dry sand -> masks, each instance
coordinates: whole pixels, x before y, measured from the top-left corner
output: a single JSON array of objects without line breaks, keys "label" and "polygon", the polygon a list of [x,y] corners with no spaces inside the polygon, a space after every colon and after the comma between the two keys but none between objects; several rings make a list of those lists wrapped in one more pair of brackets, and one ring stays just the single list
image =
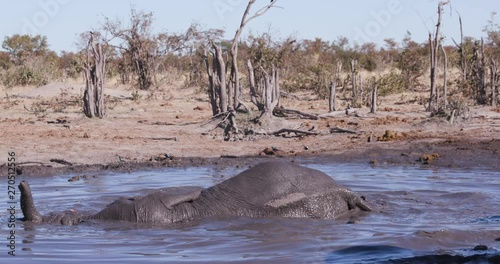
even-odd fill
[{"label": "dry sand", "polygon": [[[139,168],[177,164],[190,165],[209,162],[223,164],[232,163],[235,157],[262,157],[264,149],[274,147],[280,151],[264,156],[311,157],[335,161],[407,164],[417,163],[422,154],[438,153],[438,158],[428,163],[432,165],[472,167],[481,166],[500,168],[500,110],[489,107],[477,107],[472,109],[468,121],[457,120],[452,125],[444,118],[430,117],[424,106],[416,103],[421,94],[405,94],[381,99],[382,103],[377,114],[370,114],[368,108],[357,109],[346,115],[344,110],[333,113],[330,117],[317,120],[291,119],[281,123],[283,127],[314,131],[320,135],[302,137],[262,136],[252,135],[227,142],[223,140],[222,129],[216,129],[217,122],[210,122],[211,112],[207,97],[193,88],[171,88],[161,91],[141,92],[138,100],[133,100],[132,91],[122,87],[110,87],[106,89],[107,99],[107,116],[102,119],[88,119],[83,116],[79,100],[83,85],[76,83],[54,83],[41,87],[1,88],[0,111],[0,164],[7,163],[7,153],[15,151],[18,165],[26,168],[32,165],[62,172],[69,170],[114,167]],[[328,102],[324,100],[314,100],[314,95],[300,94],[299,98],[284,98],[280,103],[287,108],[295,109],[314,114],[327,114]],[[397,132],[397,136],[386,141],[367,141],[371,134],[374,139],[383,135],[387,129]],[[359,134],[329,133],[335,127],[355,131]],[[53,162],[55,159],[67,161],[73,166]],[[155,161],[156,157],[173,156],[163,161]],[[345,103],[340,102],[338,108],[345,109]],[[3,164],[0,174],[6,175]]]}]

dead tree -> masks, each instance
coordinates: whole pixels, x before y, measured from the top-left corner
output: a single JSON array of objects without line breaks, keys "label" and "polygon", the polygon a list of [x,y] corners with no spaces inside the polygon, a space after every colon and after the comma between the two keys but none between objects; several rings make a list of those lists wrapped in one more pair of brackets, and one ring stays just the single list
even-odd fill
[{"label": "dead tree", "polygon": [[336,81],[334,80],[332,80],[330,84],[330,89],[329,106],[329,112],[333,112],[336,111],[335,106],[336,88]]},{"label": "dead tree", "polygon": [[216,56],[211,52],[210,56],[206,53],[209,53],[205,50],[203,59],[205,64],[209,85],[208,90],[208,94],[212,110],[213,117],[220,113],[219,103],[218,101],[220,97],[218,96],[220,89],[219,82],[215,78],[214,73],[219,67],[218,61]]},{"label": "dead tree", "polygon": [[270,75],[262,68],[263,73],[264,83],[264,94],[265,96],[264,101],[264,110],[262,115],[266,115],[271,116],[274,109],[278,104],[280,96],[279,77],[279,71],[273,66]]},{"label": "dead tree", "polygon": [[226,113],[228,110],[227,80],[226,73],[227,69],[226,62],[224,58],[222,49],[219,45],[211,42],[212,51],[208,52],[205,50],[204,58],[205,66],[207,73],[209,83],[208,92],[209,97],[212,109],[213,117],[221,113]]},{"label": "dead tree", "polygon": [[214,55],[214,60],[216,63],[214,64],[217,75],[218,90],[219,98],[219,106],[220,112],[225,113],[228,109],[228,102],[226,86],[226,65],[222,54],[222,50],[220,46],[213,43],[213,47],[215,52]]},{"label": "dead tree", "polygon": [[467,60],[465,54],[464,38],[463,32],[462,21],[460,14],[459,15],[460,31],[461,35],[460,52],[460,60],[462,72],[463,81],[467,79]]},{"label": "dead tree", "polygon": [[490,60],[490,73],[491,93],[491,103],[492,107],[496,107],[497,105],[497,78],[498,80],[497,71],[497,65],[496,61],[492,58]]},{"label": "dead tree", "polygon": [[442,52],[443,52],[444,64],[443,68],[444,66],[443,74],[444,72],[443,79],[443,108],[446,109],[447,107],[448,102],[447,95],[447,80],[448,62],[448,57],[446,51],[442,45],[441,46]]},{"label": "dead tree", "polygon": [[340,74],[342,71],[343,64],[341,60],[340,60],[336,62],[335,78],[338,80],[340,80]]},{"label": "dead tree", "polygon": [[250,59],[247,61],[248,79],[249,77],[250,92],[251,100],[254,105],[256,105],[259,111],[263,111],[264,109],[262,102],[258,99],[262,97],[260,95],[257,91],[257,88],[255,80],[255,72]]},{"label": "dead tree", "polygon": [[[212,106],[214,116],[221,113],[225,113],[230,109],[236,110],[241,105],[245,105],[239,100],[240,94],[240,86],[238,63],[238,46],[241,33],[248,22],[257,17],[262,15],[275,5],[277,0],[271,1],[271,4],[265,6],[248,18],[252,6],[257,0],[249,0],[248,4],[243,15],[240,25],[233,39],[230,52],[231,60],[230,62],[225,60],[224,59],[220,45],[212,44],[212,62],[211,64],[209,56],[205,55],[205,65],[207,69],[207,73],[209,80],[209,96]],[[228,79],[226,72],[228,64],[230,63],[231,70]],[[251,91],[251,96],[257,95]]]},{"label": "dead tree", "polygon": [[486,104],[486,59],[484,45],[484,40],[485,39],[481,38],[481,53],[480,72],[481,74],[479,82],[479,99],[478,101],[482,104]]},{"label": "dead tree", "polygon": [[249,2],[242,17],[240,25],[236,32],[232,43],[230,52],[231,58],[231,63],[230,84],[231,82],[229,93],[230,97],[229,106],[236,110],[239,107],[241,103],[239,99],[240,97],[240,85],[238,63],[237,64],[238,56],[238,51],[239,39],[244,28],[247,24],[249,22],[257,17],[261,16],[265,13],[276,4],[277,0],[270,1],[270,4],[265,6],[259,10],[254,14],[248,18],[252,6],[257,0],[249,0]]},{"label": "dead tree", "polygon": [[352,90],[352,103],[355,108],[357,104],[357,75],[358,69],[357,71],[358,62],[356,59],[352,59],[351,62],[351,72]]},{"label": "dead tree", "polygon": [[269,74],[263,67],[259,67],[259,69],[254,69],[250,60],[248,60],[247,63],[248,76],[249,80],[250,88],[251,99],[252,101],[262,113],[261,116],[272,116],[274,108],[278,105],[280,97],[279,72],[275,66],[272,66],[271,72]]},{"label": "dead tree", "polygon": [[436,25],[436,31],[434,37],[429,31],[429,37],[430,59],[430,91],[428,111],[434,112],[437,102],[437,98],[436,93],[437,93],[436,86],[436,71],[438,59],[438,53],[440,45],[441,39],[440,33],[442,16],[443,8],[444,5],[448,4],[448,1],[444,2],[440,2],[438,5],[438,21]]},{"label": "dead tree", "polygon": [[467,79],[467,72],[468,74],[467,65],[467,61],[465,53],[466,53],[464,42],[464,37],[463,33],[462,20],[461,16],[457,11],[459,18],[460,32],[461,36],[460,40],[460,44],[459,44],[452,38],[453,41],[459,53],[460,57],[460,66],[462,81],[466,81]]},{"label": "dead tree", "polygon": [[105,86],[106,78],[106,61],[105,54],[100,43],[95,43],[93,33],[91,32],[89,41],[86,50],[86,59],[83,69],[86,86],[83,98],[83,111],[86,116],[90,118],[97,117],[102,118],[104,115],[104,105],[103,90]]},{"label": "dead tree", "polygon": [[371,106],[370,113],[376,113],[377,109],[377,100],[378,88],[377,84],[375,84],[372,91],[371,98]]},{"label": "dead tree", "polygon": [[485,58],[484,45],[484,41],[482,38],[480,43],[476,42],[474,47],[473,60],[474,62],[472,70],[473,76],[474,77],[475,91],[476,102],[479,104],[486,104],[486,88],[485,75],[486,67]]},{"label": "dead tree", "polygon": [[338,60],[340,61],[337,61],[336,66],[334,77],[331,81],[330,84],[330,88],[329,107],[329,112],[333,112],[336,111],[335,105],[336,93],[336,81],[339,80],[340,80],[340,74],[342,70],[342,61]]}]

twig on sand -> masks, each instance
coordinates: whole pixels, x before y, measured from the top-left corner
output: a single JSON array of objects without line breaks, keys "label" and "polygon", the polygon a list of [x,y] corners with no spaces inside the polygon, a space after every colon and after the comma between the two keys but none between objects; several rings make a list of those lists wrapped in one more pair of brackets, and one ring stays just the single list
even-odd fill
[{"label": "twig on sand", "polygon": [[61,159],[50,159],[50,162],[58,163],[61,164],[71,166],[75,165],[74,164],[65,160]]},{"label": "twig on sand", "polygon": [[273,135],[278,136],[284,133],[290,134],[295,132],[296,136],[301,136],[305,135],[308,136],[313,135],[317,135],[320,133],[309,131],[307,131],[295,129],[290,129],[284,128],[277,131],[269,133],[265,133],[268,135]]},{"label": "twig on sand", "polygon": [[159,141],[161,140],[170,141],[177,141],[177,138],[175,137],[160,137],[156,138],[147,138],[151,140],[155,140]]}]

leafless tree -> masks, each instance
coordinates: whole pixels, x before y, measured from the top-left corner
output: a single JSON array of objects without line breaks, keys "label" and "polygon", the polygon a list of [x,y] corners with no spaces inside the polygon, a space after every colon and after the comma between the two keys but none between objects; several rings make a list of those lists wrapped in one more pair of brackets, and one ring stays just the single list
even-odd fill
[{"label": "leafless tree", "polygon": [[[280,96],[279,75],[279,71],[274,65],[269,73],[261,65],[258,71],[255,70],[250,60],[248,60],[247,65],[250,88],[251,100],[258,108],[262,112],[262,116],[270,117],[272,115],[274,108],[278,105]],[[257,78],[256,78],[256,74],[261,75]],[[256,83],[256,79],[259,79]]]},{"label": "leafless tree", "polygon": [[377,105],[378,87],[376,83],[375,82],[373,89],[372,88],[371,99],[371,104],[370,113],[376,113],[377,111]]},{"label": "leafless tree", "polygon": [[252,20],[264,14],[271,8],[275,5],[278,0],[274,0],[259,10],[251,16],[249,16],[252,7],[256,0],[250,0],[246,8],[242,17],[240,25],[236,32],[232,42],[230,54],[231,56],[231,76],[230,74],[231,85],[229,93],[231,95],[229,105],[233,107],[233,109],[238,109],[240,102],[239,100],[240,96],[239,92],[240,86],[239,80],[238,57],[238,50],[239,40],[242,32],[246,25]]},{"label": "leafless tree", "polygon": [[[212,41],[212,49],[211,53],[212,63],[210,63],[208,54],[206,52],[205,60],[205,64],[209,78],[213,80],[209,89],[209,94],[217,96],[210,98],[212,106],[217,105],[219,109],[217,111],[213,111],[213,114],[224,113],[228,111],[228,109],[238,109],[242,103],[240,100],[240,75],[238,67],[238,47],[241,34],[246,25],[252,20],[264,14],[265,13],[276,4],[277,0],[271,1],[271,3],[263,7],[252,15],[250,15],[250,11],[256,0],[249,0],[246,8],[243,14],[240,25],[236,32],[231,44],[231,48],[229,52],[230,60],[226,62],[222,53],[222,49],[220,45]],[[231,70],[227,80],[226,67],[230,64]],[[268,76],[274,76],[274,71]]]},{"label": "leafless tree", "polygon": [[208,77],[209,83],[208,93],[212,108],[212,112],[213,116],[223,113],[227,112],[228,108],[227,103],[226,74],[226,63],[222,53],[222,48],[218,45],[212,42],[213,51],[210,52],[210,56],[206,53],[208,53],[205,49],[204,60],[206,69]]},{"label": "leafless tree", "polygon": [[475,94],[476,100],[478,104],[486,104],[486,82],[485,78],[486,72],[486,62],[484,46],[484,41],[482,38],[481,41],[476,41],[474,48],[473,57],[473,62],[472,69],[473,79],[475,86]]},{"label": "leafless tree", "polygon": [[497,63],[492,57],[490,60],[490,75],[491,95],[491,105],[494,107],[498,106],[497,105],[497,94],[498,82],[497,67]]},{"label": "leafless tree", "polygon": [[436,30],[433,37],[431,33],[429,33],[430,62],[431,63],[430,70],[430,92],[428,110],[432,112],[436,110],[437,99],[436,80],[436,73],[438,58],[438,53],[441,41],[441,37],[440,33],[442,17],[443,7],[449,3],[449,1],[441,1],[438,5],[438,20],[436,26]]},{"label": "leafless tree", "polygon": [[354,107],[356,107],[358,100],[358,89],[357,84],[358,80],[357,75],[358,77],[358,62],[356,59],[352,59],[350,63],[351,68],[351,72],[352,90],[352,103]]},{"label": "leafless tree", "polygon": [[461,37],[460,44],[458,44],[453,40],[460,53],[460,66],[462,78],[463,82],[464,81],[468,78],[467,77],[468,72],[467,67],[466,48],[464,44],[464,38],[463,29],[462,18],[460,14],[458,14],[459,18],[459,21]]},{"label": "leafless tree", "polygon": [[441,44],[441,49],[443,54],[444,62],[443,61],[444,66],[443,73],[443,105],[444,109],[446,109],[448,104],[448,100],[447,95],[448,97],[447,85],[447,81],[448,63],[448,57],[445,49]]},{"label": "leafless tree", "polygon": [[336,111],[335,105],[336,89],[336,81],[337,80],[333,79],[330,84],[330,88],[329,105],[329,112],[333,112]]}]

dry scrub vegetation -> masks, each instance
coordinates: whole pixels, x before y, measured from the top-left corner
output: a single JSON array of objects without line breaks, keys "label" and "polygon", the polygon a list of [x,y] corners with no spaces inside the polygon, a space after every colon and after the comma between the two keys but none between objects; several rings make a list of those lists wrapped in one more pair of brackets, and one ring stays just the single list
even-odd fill
[{"label": "dry scrub vegetation", "polygon": [[[465,36],[455,46],[441,46],[441,36],[430,42],[416,43],[409,32],[400,42],[387,38],[382,48],[373,43],[352,43],[345,36],[331,42],[320,39],[275,38],[272,33],[252,34],[240,40],[239,34],[250,20],[270,10],[277,1],[272,1],[270,5],[253,13],[246,13],[234,39],[228,41],[222,38],[224,31],[219,29],[204,29],[195,23],[185,31],[176,33],[166,32],[152,33],[154,14],[132,9],[129,24],[106,18],[99,31],[81,33],[79,40],[81,50],[56,52],[49,49],[49,40],[44,36],[12,35],[4,38],[0,55],[0,85],[3,96],[0,100],[2,137],[8,148],[18,149],[27,161],[46,163],[55,158],[80,163],[103,163],[157,160],[158,157],[270,155],[294,155],[330,153],[399,141],[410,145],[421,140],[460,138],[497,138],[499,125],[498,95],[500,48],[500,28],[493,18],[486,22],[484,40]],[[105,114],[103,118],[86,119],[83,114],[83,97],[90,84],[84,84],[83,73],[94,69],[87,52],[96,42],[106,56],[103,93]],[[439,47],[435,91],[430,94],[430,43]],[[431,156],[425,161],[432,161],[439,156]],[[112,42],[103,36],[112,36]]]}]

